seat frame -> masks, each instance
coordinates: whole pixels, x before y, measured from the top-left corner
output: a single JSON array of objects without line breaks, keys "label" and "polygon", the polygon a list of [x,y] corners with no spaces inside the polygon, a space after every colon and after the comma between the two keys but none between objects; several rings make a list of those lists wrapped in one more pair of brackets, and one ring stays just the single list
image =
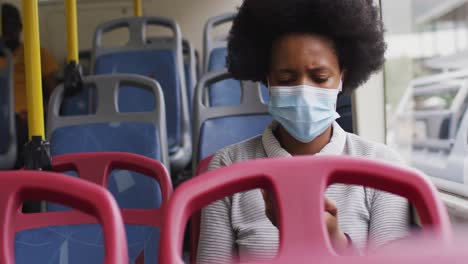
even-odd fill
[{"label": "seat frame", "polygon": [[215,28],[223,24],[231,22],[235,19],[237,13],[233,12],[224,14],[211,18],[206,22],[204,30],[204,51],[203,72],[205,73],[209,72],[209,65],[212,51],[218,48],[227,48],[227,38],[220,39],[216,39],[212,36]]}]

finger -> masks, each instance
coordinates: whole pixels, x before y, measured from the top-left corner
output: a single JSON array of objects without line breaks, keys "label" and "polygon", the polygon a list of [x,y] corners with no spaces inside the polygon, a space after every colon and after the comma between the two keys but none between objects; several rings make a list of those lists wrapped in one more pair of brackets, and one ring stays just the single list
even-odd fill
[{"label": "finger", "polygon": [[327,229],[329,234],[331,235],[335,233],[338,227],[337,218],[331,214],[327,212],[325,212],[325,217]]},{"label": "finger", "polygon": [[335,217],[337,216],[338,211],[336,205],[332,200],[325,197],[325,210]]}]

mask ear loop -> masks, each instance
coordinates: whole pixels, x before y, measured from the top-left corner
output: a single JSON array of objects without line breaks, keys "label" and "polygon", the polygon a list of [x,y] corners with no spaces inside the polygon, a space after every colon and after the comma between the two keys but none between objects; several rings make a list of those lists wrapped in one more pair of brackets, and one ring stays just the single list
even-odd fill
[{"label": "mask ear loop", "polygon": [[337,100],[335,104],[335,111],[337,111],[338,104],[338,100],[342,94],[343,88],[343,83],[342,74],[340,77],[340,83],[338,89],[338,93]]},{"label": "mask ear loop", "polygon": [[341,73],[340,78],[340,83],[338,89],[339,93],[342,93],[343,89],[343,76]]},{"label": "mask ear loop", "polygon": [[342,74],[340,77],[340,83],[338,89],[338,94],[337,98],[340,98],[343,94],[343,83]]}]

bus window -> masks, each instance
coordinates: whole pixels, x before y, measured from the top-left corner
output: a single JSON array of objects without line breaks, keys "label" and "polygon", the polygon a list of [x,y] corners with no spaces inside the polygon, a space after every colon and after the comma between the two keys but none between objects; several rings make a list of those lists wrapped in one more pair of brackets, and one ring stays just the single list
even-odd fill
[{"label": "bus window", "polygon": [[387,121],[387,143],[401,152],[410,164],[430,176],[441,190],[464,197],[468,196],[468,48],[468,1],[454,1],[449,4],[442,0],[422,0],[400,1],[382,0],[382,14],[387,31],[386,39],[388,44],[385,68],[385,78]]}]

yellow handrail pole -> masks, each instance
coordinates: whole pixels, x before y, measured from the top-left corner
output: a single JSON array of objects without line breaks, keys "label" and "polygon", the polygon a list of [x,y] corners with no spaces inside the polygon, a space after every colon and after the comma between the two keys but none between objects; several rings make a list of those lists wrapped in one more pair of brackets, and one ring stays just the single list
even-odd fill
[{"label": "yellow handrail pole", "polygon": [[22,0],[24,33],[24,51],[25,69],[26,73],[25,77],[26,81],[27,96],[28,114],[29,138],[31,141],[33,136],[40,136],[44,141],[45,137],[43,102],[41,68],[40,47],[39,28],[38,5],[38,1],[26,0]]},{"label": "yellow handrail pole", "polygon": [[138,17],[142,16],[142,0],[134,0],[134,15]]},{"label": "yellow handrail pole", "polygon": [[67,62],[69,63],[73,61],[77,64],[79,64],[78,40],[77,19],[77,11],[76,0],[65,0],[66,19],[67,29]]}]

